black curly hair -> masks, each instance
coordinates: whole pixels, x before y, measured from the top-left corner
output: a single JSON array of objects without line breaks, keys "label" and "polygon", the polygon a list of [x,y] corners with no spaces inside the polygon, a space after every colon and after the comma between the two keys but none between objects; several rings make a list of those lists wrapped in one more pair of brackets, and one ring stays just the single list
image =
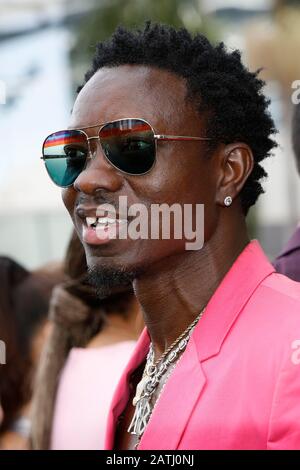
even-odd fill
[{"label": "black curly hair", "polygon": [[252,73],[241,63],[241,55],[238,50],[228,51],[223,43],[212,45],[206,37],[200,34],[193,36],[184,28],[177,30],[170,26],[147,22],[143,29],[129,30],[123,27],[118,27],[110,39],[97,44],[92,66],[85,76],[85,83],[78,88],[78,92],[93,75],[102,67],[114,67],[127,64],[146,65],[167,70],[185,79],[187,88],[187,98],[192,100],[202,116],[206,111],[209,118],[207,122],[207,136],[212,138],[215,145],[222,143],[227,144],[240,141],[249,145],[254,155],[255,165],[240,194],[243,211],[246,215],[249,208],[254,205],[260,194],[264,192],[260,180],[268,175],[259,163],[271,154],[271,150],[277,146],[272,137],[277,131],[268,110],[269,101],[261,91],[265,83],[258,77],[259,71]]}]

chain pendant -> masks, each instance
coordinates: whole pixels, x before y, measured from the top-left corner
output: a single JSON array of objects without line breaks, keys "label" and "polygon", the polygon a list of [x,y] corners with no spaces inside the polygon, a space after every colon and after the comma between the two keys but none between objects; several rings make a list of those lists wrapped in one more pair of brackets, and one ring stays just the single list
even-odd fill
[{"label": "chain pendant", "polygon": [[138,384],[136,389],[136,393],[132,403],[134,407],[139,402],[141,398],[144,393],[145,388],[147,385],[150,379],[147,375],[144,375],[140,382]]},{"label": "chain pendant", "polygon": [[139,440],[143,434],[148,423],[152,412],[153,411],[150,404],[151,398],[161,379],[172,363],[178,360],[178,356],[184,351],[190,338],[193,329],[203,314],[205,309],[204,308],[198,316],[188,327],[172,344],[155,363],[154,360],[153,344],[151,343],[147,357],[143,376],[136,388],[136,393],[132,403],[135,408],[134,414],[131,422],[128,428],[127,432],[138,436]]},{"label": "chain pendant", "polygon": [[143,397],[136,403],[135,412],[133,418],[128,429],[129,433],[140,436],[143,434],[146,427],[151,414],[151,409],[148,397]]}]

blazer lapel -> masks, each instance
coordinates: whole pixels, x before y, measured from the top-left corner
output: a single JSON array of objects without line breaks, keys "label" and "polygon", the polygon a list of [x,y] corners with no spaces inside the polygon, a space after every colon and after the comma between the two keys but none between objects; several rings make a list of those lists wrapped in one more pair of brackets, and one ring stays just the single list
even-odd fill
[{"label": "blazer lapel", "polygon": [[195,405],[202,391],[206,381],[205,376],[199,363],[196,346],[194,342],[190,341],[185,352],[180,359],[176,367],[169,378],[166,386],[162,391],[139,445],[138,450],[156,449],[159,450],[169,450],[177,448],[187,423]]},{"label": "blazer lapel", "polygon": [[266,257],[258,242],[255,240],[250,242],[236,260],[231,268],[227,273],[207,305],[206,310],[201,320],[197,325],[194,331],[193,338],[197,346],[199,360],[202,362],[219,353],[222,345],[231,328],[254,292],[267,276],[274,272],[275,270]]},{"label": "blazer lapel", "polygon": [[120,415],[123,411],[129,399],[129,380],[132,373],[144,360],[149,350],[150,338],[147,330],[145,327],[138,341],[132,356],[128,364],[121,377],[113,397],[108,416],[105,444],[105,450],[112,450],[114,445],[114,439],[117,420]]}]

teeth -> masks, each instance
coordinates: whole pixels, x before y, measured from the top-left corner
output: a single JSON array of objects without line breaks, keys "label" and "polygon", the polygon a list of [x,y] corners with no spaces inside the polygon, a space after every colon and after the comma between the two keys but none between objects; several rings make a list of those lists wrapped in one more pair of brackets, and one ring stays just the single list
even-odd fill
[{"label": "teeth", "polygon": [[118,219],[107,217],[86,217],[86,223],[88,227],[92,227],[96,228],[98,226],[96,225],[103,226],[107,226],[111,224],[116,224],[116,223],[120,224],[127,223],[127,220],[125,219]]},{"label": "teeth", "polygon": [[114,224],[118,221],[117,220],[112,218],[106,217],[100,217],[102,218],[98,218],[97,223],[97,224],[106,225],[110,224]]},{"label": "teeth", "polygon": [[91,225],[96,224],[97,220],[97,218],[95,217],[86,217],[86,223],[88,227],[93,226]]}]

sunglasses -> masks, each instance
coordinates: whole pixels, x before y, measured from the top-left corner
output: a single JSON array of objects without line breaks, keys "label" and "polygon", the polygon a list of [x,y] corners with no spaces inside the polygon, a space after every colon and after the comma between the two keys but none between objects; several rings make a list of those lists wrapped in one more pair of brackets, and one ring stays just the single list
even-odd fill
[{"label": "sunglasses", "polygon": [[[195,141],[210,140],[209,138],[185,136],[157,135],[151,125],[146,120],[135,118],[127,118],[81,128],[60,131],[49,135],[44,141],[42,151],[42,157],[51,180],[60,187],[68,187],[72,185],[80,174],[86,167],[88,159],[94,158],[91,146],[91,140],[99,140],[104,155],[108,162],[118,170],[128,175],[143,175],[149,172],[155,164],[157,148],[157,141]],[[84,130],[99,127],[98,135],[90,138]]]}]

